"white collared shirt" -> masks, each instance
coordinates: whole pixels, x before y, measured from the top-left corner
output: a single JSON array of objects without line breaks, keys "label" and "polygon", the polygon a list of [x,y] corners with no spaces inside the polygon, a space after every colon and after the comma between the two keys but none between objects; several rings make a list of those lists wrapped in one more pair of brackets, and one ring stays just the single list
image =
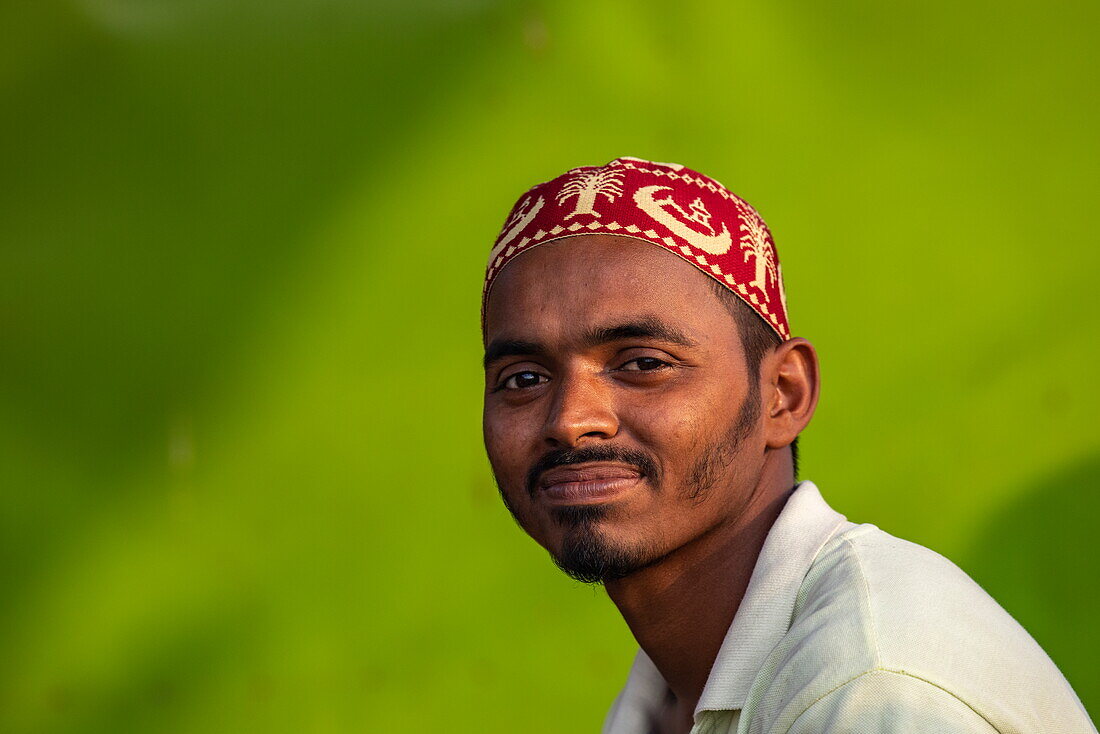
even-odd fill
[{"label": "white collared shirt", "polygon": [[[766,539],[744,597],[720,649],[695,711],[693,734],[814,734],[850,732],[1096,733],[1077,696],[1051,660],[1021,626],[959,568],[931,550],[893,537],[872,525],[855,525],[831,509],[811,482],[802,482],[793,492]],[[670,696],[667,684],[646,654],[639,650],[625,686],[607,714],[603,734],[651,734]]]}]

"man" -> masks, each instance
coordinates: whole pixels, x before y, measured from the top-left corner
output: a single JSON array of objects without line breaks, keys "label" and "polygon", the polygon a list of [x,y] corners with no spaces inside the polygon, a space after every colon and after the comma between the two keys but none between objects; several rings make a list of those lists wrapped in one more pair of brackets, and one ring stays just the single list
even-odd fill
[{"label": "man", "polygon": [[867,525],[855,525],[829,508],[813,483],[795,483],[797,436],[812,417],[819,393],[818,359],[810,342],[790,335],[779,265],[770,233],[755,210],[716,181],[679,165],[621,158],[600,167],[574,169],[527,192],[514,207],[490,255],[483,300],[486,384],[484,430],[487,451],[504,501],[518,522],[573,578],[602,583],[641,646],[625,687],[610,710],[603,731],[615,734],[702,732],[1095,732],[1077,697],[1045,653],[990,597],[945,558]]}]

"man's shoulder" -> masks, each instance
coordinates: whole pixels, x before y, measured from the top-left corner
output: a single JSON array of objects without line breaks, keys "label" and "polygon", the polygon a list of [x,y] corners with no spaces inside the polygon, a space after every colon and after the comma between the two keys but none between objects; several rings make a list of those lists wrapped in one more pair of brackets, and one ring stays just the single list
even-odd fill
[{"label": "man's shoulder", "polygon": [[[824,632],[817,625],[828,626],[828,638],[843,630],[848,640],[861,650],[862,660],[878,666],[926,667],[932,670],[955,663],[962,652],[986,659],[1006,652],[1015,658],[1048,658],[1025,630],[991,597],[952,561],[928,548],[893,536],[873,525],[853,526],[829,540],[815,559],[798,593],[789,635],[820,643]],[[956,652],[949,660],[939,653],[949,649]]]},{"label": "man's shoulder", "polygon": [[892,536],[871,525],[856,525],[839,532],[818,553],[799,590],[788,633],[772,652],[754,685],[747,708],[769,712],[768,717],[794,721],[812,706],[852,698],[829,694],[863,688],[888,676],[903,676],[907,688],[936,690],[936,697],[957,702],[1000,731],[1047,730],[1052,721],[1074,725],[1065,731],[1092,731],[1074,694],[1048,656],[1018,623],[955,564],[928,548]]}]

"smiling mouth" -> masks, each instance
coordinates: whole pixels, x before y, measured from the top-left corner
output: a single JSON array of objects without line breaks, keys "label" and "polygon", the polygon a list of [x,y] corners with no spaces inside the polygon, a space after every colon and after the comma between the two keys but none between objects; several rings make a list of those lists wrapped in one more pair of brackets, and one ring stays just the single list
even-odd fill
[{"label": "smiling mouth", "polygon": [[595,463],[585,463],[557,467],[544,472],[538,483],[539,494],[548,502],[555,505],[576,505],[597,504],[611,501],[633,488],[644,480],[644,475],[636,468],[625,464]]}]

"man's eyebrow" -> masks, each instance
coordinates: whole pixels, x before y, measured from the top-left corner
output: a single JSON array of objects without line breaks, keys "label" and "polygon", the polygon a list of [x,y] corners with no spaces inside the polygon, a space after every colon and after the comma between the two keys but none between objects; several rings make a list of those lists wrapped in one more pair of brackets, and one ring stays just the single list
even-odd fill
[{"label": "man's eyebrow", "polygon": [[540,343],[514,339],[502,339],[491,342],[486,348],[483,363],[485,368],[497,360],[510,356],[524,356],[528,355],[539,356],[544,355],[546,351]]},{"label": "man's eyebrow", "polygon": [[680,331],[656,317],[646,317],[619,324],[593,328],[584,336],[584,343],[589,346],[595,346],[625,339],[652,339],[686,347],[693,347],[699,345],[696,341],[688,337]]},{"label": "man's eyebrow", "polygon": [[[585,347],[592,347],[629,339],[650,339],[687,347],[696,347],[698,343],[670,325],[656,317],[643,317],[623,323],[592,328],[581,339]],[[545,356],[548,350],[541,343],[516,339],[498,339],[490,343],[486,348],[483,360],[483,367],[487,368],[494,362],[508,356]]]}]

